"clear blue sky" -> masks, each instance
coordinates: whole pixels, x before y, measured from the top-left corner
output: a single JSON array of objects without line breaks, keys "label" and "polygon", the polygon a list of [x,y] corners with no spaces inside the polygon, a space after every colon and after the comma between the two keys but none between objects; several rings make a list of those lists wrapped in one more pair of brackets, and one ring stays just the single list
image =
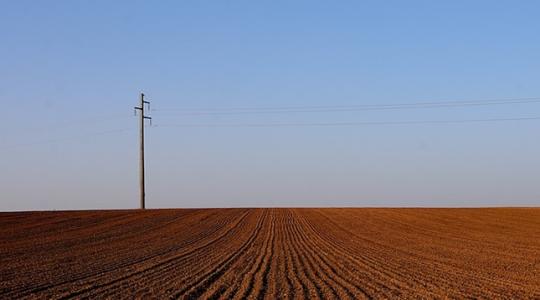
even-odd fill
[{"label": "clear blue sky", "polygon": [[0,158],[0,210],[76,209],[88,208],[133,208],[137,206],[137,121],[131,108],[137,104],[139,91],[144,91],[152,102],[155,127],[148,128],[148,207],[304,206],[499,206],[538,205],[540,201],[540,121],[488,123],[332,127],[182,128],[159,126],[165,124],[218,124],[450,120],[540,116],[540,104],[526,104],[389,111],[219,115],[180,115],[159,110],[169,108],[200,109],[250,107],[350,105],[540,97],[540,22],[538,1],[2,1],[0,8],[0,97],[2,106]]}]

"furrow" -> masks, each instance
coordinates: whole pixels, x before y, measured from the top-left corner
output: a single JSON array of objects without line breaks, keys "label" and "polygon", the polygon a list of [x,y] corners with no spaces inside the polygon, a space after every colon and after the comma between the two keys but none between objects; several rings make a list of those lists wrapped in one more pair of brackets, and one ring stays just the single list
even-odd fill
[{"label": "furrow", "polygon": [[[315,249],[315,251],[306,251],[311,258],[314,265],[321,269],[322,273],[327,275],[325,281],[331,286],[338,290],[337,298],[342,299],[347,298],[351,299],[364,298],[369,298],[369,294],[364,290],[355,286],[355,285],[342,275],[344,270],[337,271],[337,266],[338,268],[335,258],[335,252],[331,249],[327,249],[324,244],[316,243],[318,239],[315,233],[310,230],[302,221],[301,217],[293,212],[295,219],[299,224],[304,235],[299,235],[304,249]],[[324,258],[320,253],[325,253]]]},{"label": "furrow", "polygon": [[[245,263],[250,265],[249,271],[239,278],[240,286],[237,288],[236,297],[240,299],[244,299],[250,294],[253,289],[255,281],[256,275],[263,265],[266,254],[266,250],[270,242],[271,237],[272,237],[270,229],[272,225],[272,221],[269,222],[265,222],[264,231],[265,237],[262,244],[260,248],[256,248],[256,254],[258,251],[258,254],[254,261],[250,264],[250,261]],[[274,217],[271,214],[270,218]],[[263,249],[262,251],[259,249]]]},{"label": "furrow", "polygon": [[[309,233],[302,228],[297,217],[289,209],[288,212],[292,215],[293,223],[292,230],[296,233],[297,245],[304,257],[310,271],[318,281],[320,284],[326,297],[330,297],[331,294],[334,299],[343,299],[347,296],[352,294],[340,283],[339,283],[332,278],[328,276],[327,269],[323,268],[321,271],[321,260],[316,258],[318,248],[308,246],[305,242],[306,237]],[[323,274],[324,271],[327,274]]]},{"label": "furrow", "polygon": [[[387,293],[387,297],[399,297],[399,292],[407,289],[407,286],[400,285],[401,281],[399,281],[400,276],[392,273],[384,269],[391,265],[385,263],[382,267],[379,260],[372,259],[368,256],[371,251],[376,251],[363,245],[362,250],[352,249],[347,245],[351,243],[350,234],[348,240],[342,238],[342,236],[334,233],[330,234],[314,228],[312,224],[305,219],[308,228],[314,232],[313,236],[319,240],[321,246],[325,246],[330,253],[336,253],[335,257],[338,258],[335,262],[336,267],[342,266],[341,270],[352,278],[356,278],[355,286],[365,292],[363,293],[374,294]],[[386,251],[384,248],[379,251]],[[369,288],[369,292],[365,291]]]},{"label": "furrow", "polygon": [[319,299],[323,299],[324,297],[323,289],[318,281],[314,277],[312,270],[308,265],[306,257],[306,253],[300,249],[299,244],[299,235],[298,231],[295,227],[297,224],[295,220],[293,215],[287,212],[290,216],[291,220],[291,245],[295,254],[296,254],[296,259],[298,263],[299,271],[303,274],[306,279],[307,286],[309,286],[310,299],[314,297]]},{"label": "furrow", "polygon": [[253,232],[249,239],[244,243],[238,251],[228,256],[226,259],[210,272],[206,274],[197,282],[193,284],[189,285],[185,288],[173,295],[173,298],[177,298],[183,295],[184,298],[192,299],[192,298],[200,296],[205,290],[221,276],[225,273],[229,266],[242,255],[246,248],[250,246],[256,238],[260,232],[262,225],[264,221],[264,218],[260,218],[260,220],[257,224],[256,228]]},{"label": "furrow", "polygon": [[246,250],[242,256],[231,267],[227,273],[221,278],[219,282],[209,289],[201,298],[222,297],[220,298],[229,299],[234,298],[239,296],[248,284],[247,282],[252,278],[253,273],[262,262],[264,253],[264,252],[259,249],[265,249],[270,237],[268,228],[270,224],[267,220],[269,214],[267,210],[264,210],[264,219],[260,234],[257,237]]},{"label": "furrow", "polygon": [[215,238],[210,240],[202,245],[194,248],[173,256],[167,259],[161,260],[149,266],[145,266],[141,269],[119,277],[113,280],[110,280],[104,283],[90,285],[83,289],[73,292],[72,292],[61,298],[68,299],[83,294],[86,292],[92,291],[96,292],[100,289],[108,287],[120,282],[139,276],[144,277],[143,274],[152,274],[159,273],[162,267],[172,264],[180,259],[184,259],[188,256],[196,256],[200,250],[213,244],[227,236],[232,231],[246,218],[249,213],[246,211],[242,217],[232,226]]},{"label": "furrow", "polygon": [[292,244],[291,227],[290,225],[292,221],[289,214],[283,213],[283,226],[282,228],[284,237],[283,238],[283,247],[284,251],[283,254],[285,257],[285,271],[284,276],[286,279],[288,287],[290,291],[290,298],[298,298],[300,297],[299,293],[300,291],[306,300],[309,295],[306,287],[301,280],[297,271],[297,267],[293,258],[294,250],[291,245]]},{"label": "furrow", "polygon": [[269,274],[271,269],[273,258],[275,254],[274,248],[275,244],[275,210],[272,210],[271,226],[270,231],[271,240],[266,250],[265,259],[264,264],[263,262],[264,267],[261,267],[258,271],[256,275],[257,281],[255,285],[255,291],[257,291],[256,299],[264,299],[265,294],[268,289],[269,283]]},{"label": "furrow", "polygon": [[[14,290],[13,292],[23,295],[26,294],[34,294],[50,289],[56,288],[63,285],[72,285],[74,282],[79,281],[86,280],[96,275],[94,271],[89,271],[91,272],[81,273],[76,276],[72,275],[70,279],[61,282],[57,282],[53,284],[47,284],[37,285],[30,287],[24,287],[18,290]],[[150,258],[155,256],[159,256],[159,254],[153,254],[147,257],[143,257],[136,261],[119,261],[108,265],[106,269],[100,271],[100,273],[104,273],[115,270],[119,268],[126,267],[133,265],[146,260]]]},{"label": "furrow", "polygon": [[[178,259],[171,260],[157,268],[154,268],[146,272],[137,274],[138,277],[118,282],[117,286],[113,286],[106,288],[111,292],[107,295],[114,295],[113,291],[119,289],[132,289],[137,290],[141,286],[146,286],[150,289],[155,290],[162,290],[162,294],[170,293],[177,288],[171,287],[167,287],[164,282],[168,285],[172,283],[177,284],[183,284],[199,276],[203,276],[205,270],[211,268],[214,264],[218,262],[218,254],[215,249],[221,245],[228,245],[230,240],[236,237],[235,233],[245,228],[249,218],[253,215],[253,211],[246,211],[238,220],[234,221],[235,215],[231,215],[229,220],[217,227],[225,228],[224,232],[212,240],[200,245],[200,243],[193,243],[194,249],[184,249],[184,252],[190,250],[186,255],[179,256]],[[179,272],[187,267],[189,274]],[[203,261],[206,265],[199,265]],[[211,258],[210,255],[214,255],[215,259]],[[190,266],[199,266],[194,269]],[[202,261],[200,257],[206,257]]]}]

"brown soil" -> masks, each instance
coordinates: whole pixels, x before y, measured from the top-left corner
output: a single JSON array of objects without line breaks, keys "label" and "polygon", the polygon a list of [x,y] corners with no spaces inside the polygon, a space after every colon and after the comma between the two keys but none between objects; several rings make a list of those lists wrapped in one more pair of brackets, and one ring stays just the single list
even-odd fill
[{"label": "brown soil", "polygon": [[528,208],[456,209],[225,209],[0,213],[0,298],[191,298],[351,298],[540,298],[540,209]]}]

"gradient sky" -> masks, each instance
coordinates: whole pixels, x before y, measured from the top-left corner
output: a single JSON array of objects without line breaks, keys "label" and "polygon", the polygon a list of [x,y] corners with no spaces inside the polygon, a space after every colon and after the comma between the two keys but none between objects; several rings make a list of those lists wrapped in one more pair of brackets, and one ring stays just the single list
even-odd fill
[{"label": "gradient sky", "polygon": [[289,106],[352,105],[540,97],[540,19],[540,3],[536,1],[0,1],[0,96],[2,108],[0,143],[0,188],[2,192],[1,210],[36,210],[106,208],[135,208],[138,204],[137,120],[132,113],[142,90],[153,104],[154,125],[147,132],[148,207],[313,206],[533,206],[540,205],[540,121],[488,123],[328,127],[210,128],[182,128],[162,126],[166,124],[207,124],[395,121],[530,117],[540,116],[540,104],[528,104],[417,110],[250,115],[180,115],[163,111],[170,108],[195,109]]}]

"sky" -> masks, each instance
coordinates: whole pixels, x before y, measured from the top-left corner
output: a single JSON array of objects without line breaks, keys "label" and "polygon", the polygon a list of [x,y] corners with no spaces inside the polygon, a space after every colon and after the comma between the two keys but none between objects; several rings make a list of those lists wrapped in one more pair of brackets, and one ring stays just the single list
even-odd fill
[{"label": "sky", "polygon": [[[540,103],[387,110],[264,113],[254,112],[205,114],[198,111],[252,109],[373,105],[540,97],[539,1],[46,1],[0,1],[0,96],[2,108],[0,143],[0,169],[1,211],[26,210],[118,209],[138,207],[138,122],[133,110],[142,91],[151,103],[152,126],[146,127],[147,208],[179,207],[400,206],[538,206],[540,202],[540,136],[540,120],[460,123],[428,123],[433,121],[540,117]],[[358,122],[404,122],[429,121],[421,124],[380,124],[344,126],[302,126],[298,124]]]}]

